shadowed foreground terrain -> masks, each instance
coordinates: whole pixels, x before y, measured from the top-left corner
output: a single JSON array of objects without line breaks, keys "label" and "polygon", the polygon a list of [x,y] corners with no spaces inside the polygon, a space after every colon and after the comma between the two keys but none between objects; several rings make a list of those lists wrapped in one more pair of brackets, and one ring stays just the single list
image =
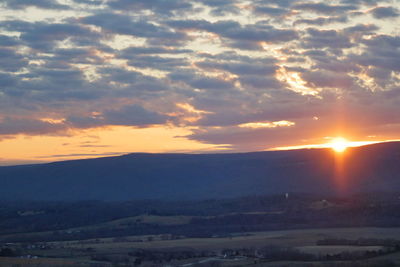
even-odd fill
[{"label": "shadowed foreground terrain", "polygon": [[321,195],[295,194],[195,201],[140,201],[108,202],[94,201],[72,202],[2,202],[0,212],[0,263],[33,265],[38,266],[57,266],[61,265],[90,266],[310,266],[353,266],[398,266],[400,262],[400,193],[376,193],[372,194],[360,194],[347,197],[325,197]]}]

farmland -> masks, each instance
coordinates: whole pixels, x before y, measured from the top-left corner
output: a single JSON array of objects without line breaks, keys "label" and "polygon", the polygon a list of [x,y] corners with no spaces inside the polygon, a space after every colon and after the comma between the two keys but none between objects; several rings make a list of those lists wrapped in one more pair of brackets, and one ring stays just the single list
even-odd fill
[{"label": "farmland", "polygon": [[[54,203],[47,202],[35,203],[4,203],[1,210],[0,230],[1,266],[24,265],[47,266],[207,266],[312,266],[346,266],[347,263],[364,264],[359,266],[395,266],[400,263],[400,235],[399,200],[396,194],[384,194],[360,195],[343,198],[300,195],[291,195],[288,200],[285,196],[273,196],[232,199],[183,202],[178,203],[150,201],[146,202],[108,202]],[[80,213],[80,217],[73,216]]]},{"label": "farmland", "polygon": [[[257,256],[251,256],[253,252],[260,253],[267,248],[292,248],[304,253],[322,256],[331,255],[340,255],[344,253],[359,253],[369,251],[385,251],[384,246],[345,246],[317,245],[318,241],[333,238],[338,238],[348,240],[357,240],[361,239],[382,240],[389,239],[394,236],[400,236],[400,228],[337,228],[254,232],[234,234],[228,237],[200,238],[182,238],[174,240],[167,240],[165,236],[156,235],[136,236],[129,236],[122,238],[108,238],[38,243],[34,246],[25,247],[25,252],[31,255],[39,255],[38,258],[17,258],[2,258],[2,263],[35,264],[39,266],[74,265],[83,265],[110,266],[114,261],[125,265],[134,264],[140,253],[145,260],[140,263],[145,266],[162,266],[168,262],[174,266],[183,266],[187,264],[203,261],[224,266],[239,266],[243,264],[250,264],[254,266],[273,266],[270,260]],[[400,263],[400,254],[393,253],[377,259],[377,262],[390,262],[395,264]],[[325,262],[313,260],[313,264],[321,264]],[[168,260],[162,260],[158,257],[173,257]],[[332,260],[326,264],[336,262]],[[390,260],[384,257],[391,256]],[[229,253],[235,254],[227,257]],[[17,246],[23,244],[13,244]],[[274,262],[278,264],[279,260]]]}]

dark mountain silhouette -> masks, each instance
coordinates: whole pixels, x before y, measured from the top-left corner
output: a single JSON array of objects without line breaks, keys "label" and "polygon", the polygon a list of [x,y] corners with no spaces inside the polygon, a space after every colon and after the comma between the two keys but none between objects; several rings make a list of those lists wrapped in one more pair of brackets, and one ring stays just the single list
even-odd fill
[{"label": "dark mountain silhouette", "polygon": [[335,195],[362,192],[400,191],[400,142],[390,142],[348,149],[341,157],[330,149],[313,149],[226,154],[154,154],[138,153],[115,157],[57,162],[46,164],[0,167],[0,200],[64,200],[68,201],[85,200],[120,200],[143,199],[161,199],[176,200],[222,198],[252,195],[264,195],[294,192]]}]

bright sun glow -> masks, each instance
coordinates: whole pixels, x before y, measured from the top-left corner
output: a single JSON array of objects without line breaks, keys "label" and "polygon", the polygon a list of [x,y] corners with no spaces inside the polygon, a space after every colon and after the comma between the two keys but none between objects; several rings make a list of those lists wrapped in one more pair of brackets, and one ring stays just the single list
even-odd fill
[{"label": "bright sun glow", "polygon": [[341,137],[340,137],[333,139],[331,143],[330,142],[330,147],[336,152],[344,152],[347,148],[349,146],[349,142],[345,139]]}]

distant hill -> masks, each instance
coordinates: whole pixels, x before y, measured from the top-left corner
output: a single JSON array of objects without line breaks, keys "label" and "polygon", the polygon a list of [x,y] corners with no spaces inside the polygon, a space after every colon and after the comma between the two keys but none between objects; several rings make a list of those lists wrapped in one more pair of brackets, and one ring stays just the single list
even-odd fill
[{"label": "distant hill", "polygon": [[[154,154],[138,153],[115,157],[57,162],[46,164],[0,167],[0,200],[61,200],[65,201],[94,200],[168,199],[175,200],[222,198],[256,195],[266,195],[292,192],[335,195],[362,192],[371,192],[400,191],[400,142],[392,142],[347,149],[341,160],[329,149],[312,149],[226,154]],[[338,166],[340,160],[343,165]]]}]

